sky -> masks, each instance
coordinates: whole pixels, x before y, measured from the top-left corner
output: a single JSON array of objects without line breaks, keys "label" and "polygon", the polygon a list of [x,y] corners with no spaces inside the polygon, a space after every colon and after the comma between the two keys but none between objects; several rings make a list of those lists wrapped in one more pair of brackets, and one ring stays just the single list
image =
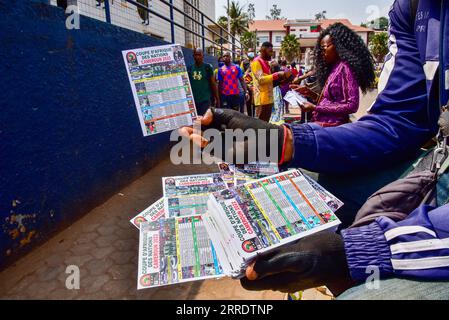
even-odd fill
[{"label": "sky", "polygon": [[[348,18],[354,24],[358,25],[363,22],[371,21],[381,16],[387,16],[389,9],[394,1],[392,0],[273,0],[238,0],[238,2],[246,8],[248,3],[254,3],[256,10],[256,19],[265,19],[265,16],[269,14],[269,10],[273,4],[277,4],[282,10],[282,15],[289,19],[314,18],[316,12],[327,11],[327,18]],[[216,0],[216,18],[225,14],[224,6],[227,4],[227,0]]]}]

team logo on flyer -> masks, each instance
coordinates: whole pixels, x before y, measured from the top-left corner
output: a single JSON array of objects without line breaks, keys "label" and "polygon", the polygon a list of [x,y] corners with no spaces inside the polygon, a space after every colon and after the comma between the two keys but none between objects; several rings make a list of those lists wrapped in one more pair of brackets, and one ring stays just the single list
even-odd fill
[{"label": "team logo on flyer", "polygon": [[141,216],[137,217],[134,220],[134,224],[138,226],[140,226],[140,224],[147,221],[144,217],[139,217]]},{"label": "team logo on flyer", "polygon": [[130,52],[126,55],[128,63],[132,65],[136,65],[138,64],[137,60],[137,56],[134,52]]},{"label": "team logo on flyer", "polygon": [[246,240],[246,241],[242,243],[242,247],[245,252],[250,253],[255,252],[257,249],[255,243],[254,244],[253,240]]},{"label": "team logo on flyer", "polygon": [[151,276],[149,275],[143,275],[140,279],[140,284],[145,287],[151,286]]}]

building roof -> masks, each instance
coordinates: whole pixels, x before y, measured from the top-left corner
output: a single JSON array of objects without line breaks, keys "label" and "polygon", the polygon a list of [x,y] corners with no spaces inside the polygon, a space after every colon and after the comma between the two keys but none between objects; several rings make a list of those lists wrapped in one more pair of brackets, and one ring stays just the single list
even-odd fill
[{"label": "building roof", "polygon": [[374,32],[374,30],[372,29],[352,24],[348,19],[326,19],[318,21],[314,20],[303,19],[289,20],[284,19],[280,20],[256,20],[249,25],[249,30],[252,31],[264,32],[265,31],[286,31],[286,26],[305,25],[321,25],[321,29],[325,29],[334,24],[339,22],[345,25],[351,29],[356,32]]},{"label": "building roof", "polygon": [[347,19],[325,19],[320,21],[322,29],[326,29],[327,28],[333,24],[339,22],[343,24],[351,29],[356,32],[374,32],[374,30],[372,29],[360,26],[354,25]]},{"label": "building roof", "polygon": [[297,19],[293,20],[287,20],[285,26],[310,26],[319,25],[320,23],[319,21],[311,19]]},{"label": "building roof", "polygon": [[254,20],[254,22],[249,25],[249,30],[252,31],[286,31],[286,29],[284,26],[287,21],[288,20],[281,19],[283,20]]}]

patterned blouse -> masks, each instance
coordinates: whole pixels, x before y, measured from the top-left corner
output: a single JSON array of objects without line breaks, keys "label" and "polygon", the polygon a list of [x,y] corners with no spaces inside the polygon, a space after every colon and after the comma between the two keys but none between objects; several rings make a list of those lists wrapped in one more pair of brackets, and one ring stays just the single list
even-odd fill
[{"label": "patterned blouse", "polygon": [[324,127],[332,127],[341,125],[349,122],[349,115],[356,113],[358,111],[360,98],[359,87],[358,83],[348,63],[343,61],[341,61],[333,67],[322,93],[321,99],[320,99],[312,116],[312,121]]}]

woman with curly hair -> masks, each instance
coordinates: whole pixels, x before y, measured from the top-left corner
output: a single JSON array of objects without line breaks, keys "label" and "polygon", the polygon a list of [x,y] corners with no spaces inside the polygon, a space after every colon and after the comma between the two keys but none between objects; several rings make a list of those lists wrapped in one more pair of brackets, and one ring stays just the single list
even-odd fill
[{"label": "woman with curly hair", "polygon": [[375,80],[374,61],[371,54],[361,38],[353,31],[341,23],[335,23],[321,33],[315,49],[315,74],[322,89],[320,96],[308,88],[292,85],[292,88],[316,103],[309,103],[303,105],[304,112],[312,112],[312,121],[324,127],[335,127],[349,122],[349,116],[358,111],[360,98],[359,87],[364,94],[371,87]]}]

